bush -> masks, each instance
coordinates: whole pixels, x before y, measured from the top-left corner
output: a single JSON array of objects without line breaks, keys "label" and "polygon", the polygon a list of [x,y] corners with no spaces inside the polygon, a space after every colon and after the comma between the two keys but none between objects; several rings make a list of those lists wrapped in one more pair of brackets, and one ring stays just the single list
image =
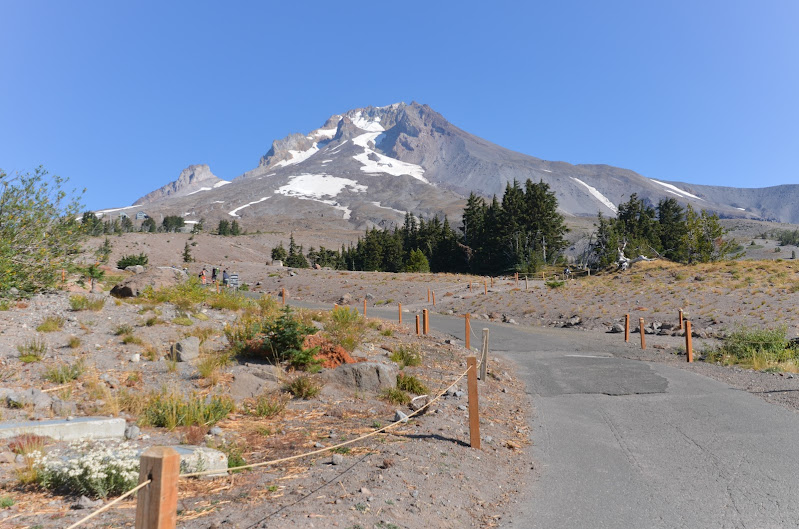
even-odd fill
[{"label": "bush", "polygon": [[357,309],[342,306],[334,308],[331,312],[331,319],[325,326],[325,333],[331,342],[335,345],[339,345],[349,352],[352,352],[360,343],[363,338],[366,326],[364,319],[358,312]]},{"label": "bush", "polygon": [[96,312],[100,310],[104,307],[105,299],[103,298],[90,298],[84,295],[73,295],[69,297],[70,308],[74,311],[92,310]]},{"label": "bush", "polygon": [[123,270],[129,266],[139,265],[143,266],[147,265],[149,260],[147,254],[146,256],[143,252],[138,255],[127,255],[118,260],[116,265],[118,269],[123,269]]},{"label": "bush", "polygon": [[18,345],[17,348],[20,353],[19,360],[26,363],[40,361],[47,351],[47,344],[42,340],[38,340],[34,338],[22,345]]},{"label": "bush", "polygon": [[39,454],[35,462],[38,475],[37,480],[42,487],[49,490],[76,496],[84,495],[96,498],[105,498],[111,495],[119,495],[134,487],[138,483],[139,471],[139,456],[137,448],[129,443],[91,443],[82,441],[72,443],[66,452],[56,450],[46,455]]},{"label": "bush", "polygon": [[186,400],[180,395],[173,393],[159,393],[151,396],[149,401],[143,410],[139,422],[143,425],[167,428],[171,430],[179,426],[190,426],[194,425],[207,426],[212,426],[229,415],[235,407],[231,398],[224,396],[213,396],[206,400],[203,396],[193,395]]},{"label": "bush", "polygon": [[12,287],[24,293],[32,293],[55,287],[60,278],[62,269],[71,268],[73,260],[79,253],[80,242],[84,235],[84,230],[76,219],[81,209],[79,197],[69,195],[61,189],[67,180],[57,176],[49,177],[45,170],[39,166],[33,173],[17,174],[10,177],[0,169],[0,296],[7,295]]},{"label": "bush", "polygon": [[417,366],[421,365],[422,358],[418,349],[408,346],[400,346],[390,355],[390,359],[398,364],[401,370],[408,366]]},{"label": "bush", "polygon": [[726,364],[738,364],[747,365],[757,369],[763,369],[767,367],[788,362],[795,362],[799,356],[799,352],[791,348],[786,336],[786,328],[782,327],[775,329],[752,329],[743,327],[735,331],[725,338],[721,346],[706,353],[706,360]]},{"label": "bush", "polygon": [[398,389],[419,395],[428,394],[429,392],[429,388],[417,378],[411,375],[401,373],[397,375],[397,387]]},{"label": "bush", "polygon": [[45,371],[44,377],[45,379],[57,384],[63,384],[77,379],[84,373],[85,369],[82,359],[72,364],[61,364],[50,367]]},{"label": "bush", "polygon": [[246,322],[242,327],[232,328],[226,328],[226,334],[233,347],[243,354],[260,357],[271,362],[281,362],[286,361],[294,368],[306,370],[315,368],[319,363],[314,357],[319,348],[306,349],[302,347],[305,337],[316,332],[316,328],[305,324],[291,313],[290,308],[286,307],[278,318],[274,319],[267,318]]},{"label": "bush", "polygon": [[270,392],[262,394],[255,398],[252,402],[248,404],[247,412],[252,415],[265,418],[268,418],[276,416],[283,412],[288,402],[287,394],[279,392]]},{"label": "bush", "polygon": [[379,397],[393,404],[398,405],[404,405],[410,403],[411,399],[409,395],[406,392],[399,388],[386,388],[380,393]]},{"label": "bush", "polygon": [[556,289],[564,286],[565,285],[565,281],[555,280],[548,280],[550,281],[546,281],[545,285],[551,289]]},{"label": "bush", "polygon": [[296,398],[300,398],[304,400],[308,400],[318,395],[321,390],[321,386],[308,375],[302,375],[297,377],[296,377],[285,386],[285,389],[289,392]]},{"label": "bush", "polygon": [[65,322],[64,318],[60,316],[47,316],[43,321],[36,329],[39,332],[53,332],[58,331],[62,329]]}]

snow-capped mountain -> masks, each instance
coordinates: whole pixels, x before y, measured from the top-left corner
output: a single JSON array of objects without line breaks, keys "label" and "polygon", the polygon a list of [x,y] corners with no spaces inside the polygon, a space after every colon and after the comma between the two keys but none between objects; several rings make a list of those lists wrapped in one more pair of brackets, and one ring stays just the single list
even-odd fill
[{"label": "snow-capped mountain", "polygon": [[573,165],[565,162],[549,161],[505,149],[457,128],[427,105],[398,103],[389,106],[358,108],[330,118],[321,127],[306,134],[293,134],[274,142],[255,168],[228,182],[214,176],[206,164],[187,167],[177,180],[135,202],[148,215],[178,214],[192,220],[242,219],[247,226],[300,223],[308,227],[358,228],[401,222],[406,212],[428,216],[448,214],[455,221],[470,191],[486,196],[501,195],[508,181],[546,181],[556,193],[562,213],[575,216],[615,215],[618,205],[634,193],[654,204],[663,198],[673,198],[698,208],[718,212],[721,216],[799,222],[799,186],[793,185],[759,189],[724,188],[650,179],[629,170],[605,165]]}]

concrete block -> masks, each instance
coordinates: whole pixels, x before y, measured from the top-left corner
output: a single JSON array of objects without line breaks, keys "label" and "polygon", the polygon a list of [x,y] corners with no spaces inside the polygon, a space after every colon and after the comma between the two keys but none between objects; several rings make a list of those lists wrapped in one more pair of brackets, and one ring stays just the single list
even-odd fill
[{"label": "concrete block", "polygon": [[115,439],[120,439],[124,438],[126,423],[124,418],[93,417],[77,417],[70,420],[64,419],[59,419],[40,421],[14,421],[0,422],[0,439],[13,437],[21,434],[28,433],[50,437],[57,440],[70,441],[76,440]]},{"label": "concrete block", "polygon": [[180,454],[180,473],[189,473],[218,470],[220,472],[201,477],[206,478],[222,477],[227,475],[228,461],[227,455],[221,451],[201,446],[182,445],[170,446]]}]

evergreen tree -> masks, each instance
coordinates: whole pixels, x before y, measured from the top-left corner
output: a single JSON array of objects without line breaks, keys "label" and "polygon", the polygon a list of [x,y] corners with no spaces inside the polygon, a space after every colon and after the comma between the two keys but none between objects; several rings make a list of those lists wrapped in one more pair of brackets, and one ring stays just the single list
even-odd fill
[{"label": "evergreen tree", "polygon": [[154,219],[148,217],[142,222],[141,226],[140,231],[143,232],[155,233],[157,230],[157,226]]},{"label": "evergreen tree", "polygon": [[230,235],[235,236],[241,235],[240,234],[240,227],[237,221],[233,220],[230,226]]},{"label": "evergreen tree", "polygon": [[226,220],[223,219],[219,221],[219,222],[217,230],[218,235],[225,236],[231,235],[230,234],[230,223]]},{"label": "evergreen tree", "polygon": [[687,260],[686,248],[685,247],[686,225],[685,213],[683,209],[675,199],[671,198],[661,200],[657,205],[660,239],[660,246],[664,257],[676,262],[683,262]]},{"label": "evergreen tree", "polygon": [[430,270],[429,264],[427,259],[422,251],[418,249],[413,249],[410,253],[408,261],[405,267],[405,272],[429,272]]},{"label": "evergreen tree", "polygon": [[96,254],[100,262],[104,264],[108,263],[113,246],[108,237],[106,237],[103,243],[96,252]]},{"label": "evergreen tree", "polygon": [[187,241],[184,246],[182,257],[184,263],[189,263],[194,261],[188,241]]},{"label": "evergreen tree", "polygon": [[168,233],[176,231],[184,226],[185,222],[183,218],[179,216],[165,216],[162,222],[162,227],[163,231]]},{"label": "evergreen tree", "polygon": [[285,262],[288,255],[281,241],[278,246],[272,248],[271,252],[271,256],[272,260],[279,260]]},{"label": "evergreen tree", "polygon": [[200,220],[196,223],[194,225],[192,229],[192,234],[197,234],[202,232],[204,227],[205,220],[204,218],[200,218]]},{"label": "evergreen tree", "polygon": [[291,233],[288,255],[285,262],[286,266],[297,268],[309,268],[309,264],[303,253],[302,246],[297,246]]}]

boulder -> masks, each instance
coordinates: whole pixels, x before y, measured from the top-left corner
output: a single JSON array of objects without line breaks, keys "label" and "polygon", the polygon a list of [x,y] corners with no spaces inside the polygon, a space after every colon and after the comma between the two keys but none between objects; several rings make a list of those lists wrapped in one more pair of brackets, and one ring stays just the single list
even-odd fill
[{"label": "boulder", "polygon": [[186,362],[199,358],[199,353],[200,341],[198,337],[194,336],[189,336],[171,346],[170,354],[173,359],[179,362]]},{"label": "boulder", "polygon": [[257,396],[265,391],[278,389],[279,385],[276,381],[270,381],[259,377],[252,373],[245,367],[241,366],[232,370],[233,379],[229,386],[228,393],[232,398],[238,402],[244,399],[253,398]]},{"label": "boulder", "polygon": [[624,325],[620,323],[614,323],[608,332],[613,333],[620,333],[624,332]]},{"label": "boulder", "polygon": [[582,320],[580,316],[578,315],[574,315],[566,321],[563,325],[564,328],[568,328],[576,326],[581,324]]},{"label": "boulder", "polygon": [[272,263],[273,266],[279,267],[283,267],[284,265],[282,260],[273,260]]},{"label": "boulder", "polygon": [[386,388],[396,388],[397,366],[373,362],[360,362],[353,364],[343,364],[335,369],[324,372],[323,376],[326,380],[340,385],[357,389],[376,392]]},{"label": "boulder", "polygon": [[337,304],[342,305],[348,305],[352,303],[352,296],[348,293],[347,293],[342,296],[341,296],[337,302]]},{"label": "boulder", "polygon": [[131,272],[135,274],[140,274],[144,272],[145,271],[145,267],[141,265],[132,265],[125,268],[125,271],[127,271]]},{"label": "boulder", "polygon": [[34,388],[29,388],[31,389],[14,391],[7,394],[6,399],[9,407],[21,408],[27,406],[32,406],[35,413],[49,411],[51,408],[53,400],[48,394]]},{"label": "boulder", "polygon": [[127,279],[113,287],[111,291],[111,295],[122,298],[138,296],[147,286],[157,290],[164,287],[174,286],[187,280],[188,276],[184,271],[176,268],[168,267],[154,267],[146,270]]}]

